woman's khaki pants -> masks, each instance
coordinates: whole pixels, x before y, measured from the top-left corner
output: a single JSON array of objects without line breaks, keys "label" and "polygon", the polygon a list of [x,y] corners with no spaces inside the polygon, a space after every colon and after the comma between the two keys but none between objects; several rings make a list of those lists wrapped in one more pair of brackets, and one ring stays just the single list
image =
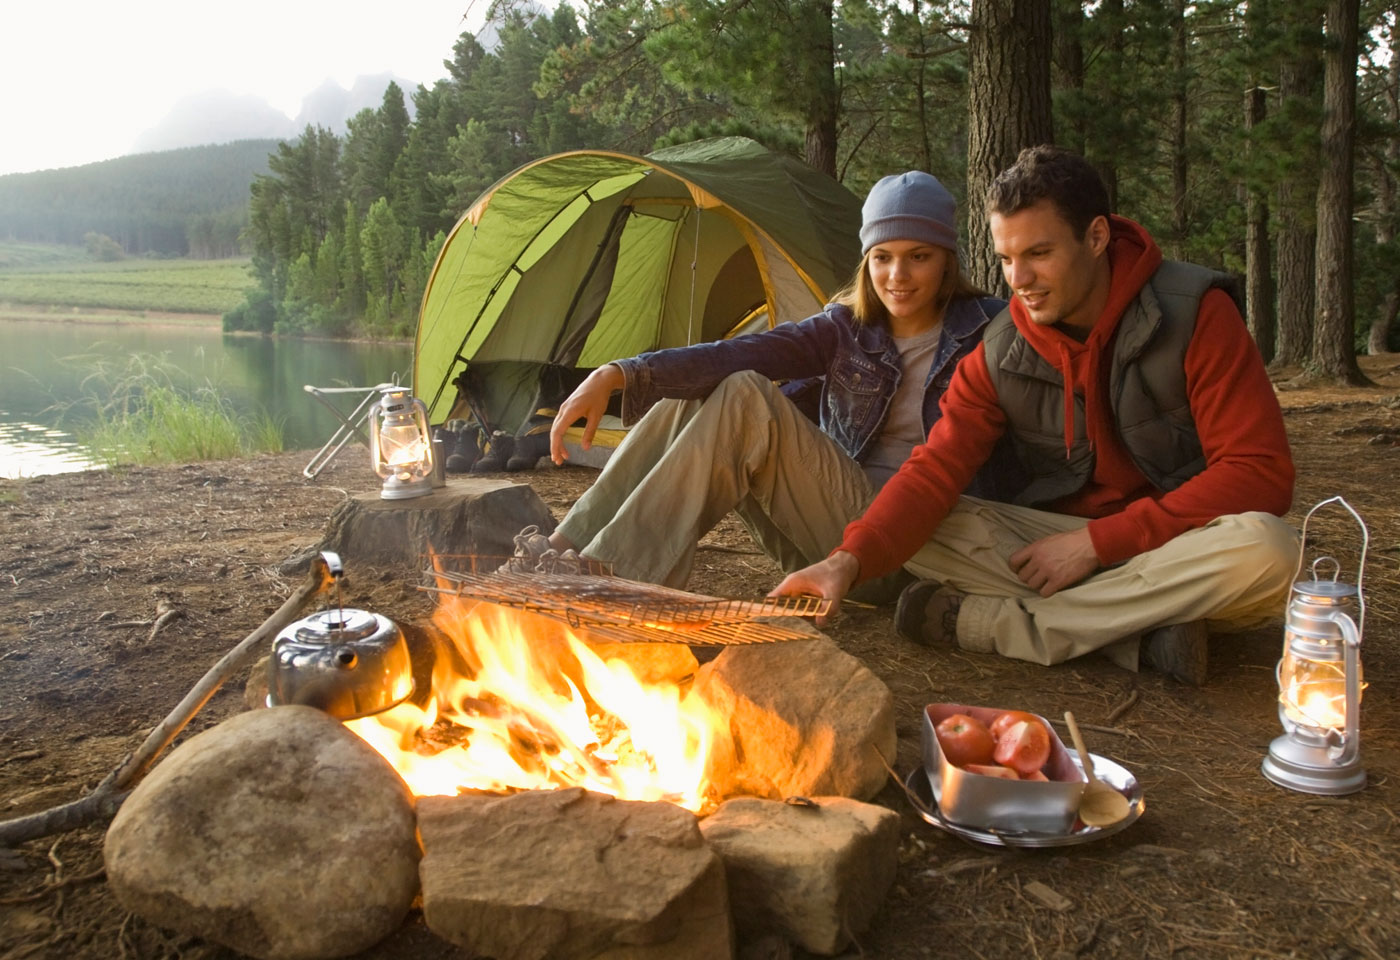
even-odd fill
[{"label": "woman's khaki pants", "polygon": [[662,400],[640,420],[609,459],[597,480],[568,513],[557,530],[586,556],[610,564],[616,575],[683,588],[690,575],[697,542],[731,510],[736,510],[761,548],[788,572],[821,560],[840,542],[845,526],[864,511],[874,493],[861,468],[761,374],[745,372],[726,377],[704,401]]}]

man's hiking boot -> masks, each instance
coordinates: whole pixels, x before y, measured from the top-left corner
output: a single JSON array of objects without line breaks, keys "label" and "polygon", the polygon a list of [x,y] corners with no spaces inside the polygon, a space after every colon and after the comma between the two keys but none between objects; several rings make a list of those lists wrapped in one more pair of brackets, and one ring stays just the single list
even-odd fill
[{"label": "man's hiking boot", "polygon": [[505,469],[510,472],[533,470],[540,458],[549,455],[550,436],[548,432],[541,432],[514,438],[514,452],[506,462]]},{"label": "man's hiking boot", "polygon": [[505,470],[507,463],[514,452],[514,436],[500,430],[491,435],[486,451],[471,467],[471,473],[479,473],[500,472]]},{"label": "man's hiking boot", "polygon": [[464,426],[454,433],[448,432],[443,439],[448,453],[444,467],[448,473],[457,474],[468,473],[481,454],[479,443],[479,432],[476,427]]},{"label": "man's hiking boot", "polygon": [[964,595],[934,579],[918,580],[905,588],[900,595],[895,611],[895,625],[898,633],[910,641],[929,646],[956,643],[957,616]]},{"label": "man's hiking boot", "polygon": [[1141,666],[1169,676],[1183,684],[1191,686],[1202,686],[1206,683],[1208,660],[1208,641],[1205,621],[1199,620],[1191,622],[1160,627],[1146,632],[1140,641],[1139,660]]}]

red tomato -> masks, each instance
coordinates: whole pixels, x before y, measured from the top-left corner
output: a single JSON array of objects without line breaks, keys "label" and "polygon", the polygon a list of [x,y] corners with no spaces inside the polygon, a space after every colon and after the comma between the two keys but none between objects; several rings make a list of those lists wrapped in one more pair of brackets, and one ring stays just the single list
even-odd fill
[{"label": "red tomato", "polygon": [[994,740],[999,740],[1009,727],[1020,721],[1042,722],[1035,715],[1024,711],[1012,710],[1001,713],[994,721],[989,728]]},{"label": "red tomato", "polygon": [[938,743],[943,753],[954,766],[963,767],[969,764],[990,763],[996,744],[988,728],[980,720],[965,714],[954,714],[941,721],[936,728]]},{"label": "red tomato", "polygon": [[1019,721],[1009,727],[996,742],[994,758],[997,762],[1012,768],[1022,775],[1029,775],[1041,769],[1048,760],[1050,752],[1050,738],[1045,728],[1039,721]]},{"label": "red tomato", "polygon": [[986,776],[1012,780],[1019,780],[1020,778],[1016,771],[1008,767],[999,765],[970,764],[965,769],[970,772]]}]

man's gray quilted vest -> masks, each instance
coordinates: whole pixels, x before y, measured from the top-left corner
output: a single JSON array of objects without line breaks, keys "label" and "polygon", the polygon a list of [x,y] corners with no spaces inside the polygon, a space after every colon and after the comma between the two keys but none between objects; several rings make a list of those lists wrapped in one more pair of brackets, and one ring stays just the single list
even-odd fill
[{"label": "man's gray quilted vest", "polygon": [[[1193,333],[1201,299],[1210,288],[1222,288],[1239,304],[1237,285],[1230,276],[1191,264],[1165,260],[1125,311],[1113,341],[1108,397],[1117,430],[1134,462],[1152,484],[1163,490],[1172,490],[1204,469],[1205,459],[1189,407],[1184,370],[1185,355]],[[987,365],[1018,454],[1033,479],[1015,501],[1030,506],[1045,505],[1079,490],[1093,474],[1095,457],[1088,444],[1083,396],[1074,397],[1074,432],[1068,458],[1065,449],[1063,377],[1057,368],[1039,355],[1017,331],[1007,308],[991,322],[984,339]]]}]

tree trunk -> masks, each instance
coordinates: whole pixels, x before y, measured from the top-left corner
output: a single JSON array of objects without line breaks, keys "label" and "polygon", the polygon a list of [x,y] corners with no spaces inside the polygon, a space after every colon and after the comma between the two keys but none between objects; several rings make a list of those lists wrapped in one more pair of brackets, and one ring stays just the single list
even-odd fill
[{"label": "tree trunk", "polygon": [[805,19],[811,32],[812,54],[810,61],[810,74],[806,79],[805,85],[809,95],[805,134],[804,157],[808,165],[834,178],[837,174],[837,119],[839,107],[839,96],[835,73],[835,49],[833,25],[833,4],[828,0],[813,2],[811,14]]},{"label": "tree trunk", "polygon": [[1064,93],[1071,100],[1065,113],[1069,116],[1069,130],[1061,133],[1060,144],[1084,156],[1087,145],[1087,130],[1084,99],[1085,69],[1081,36],[1084,23],[1083,0],[1055,0],[1053,29],[1054,47],[1052,66],[1053,89]]},{"label": "tree trunk", "polygon": [[987,191],[996,174],[1013,163],[1021,148],[1053,142],[1050,84],[1051,36],[1050,0],[973,0],[970,17],[968,95],[969,124],[968,175],[969,276],[974,283],[988,290],[1002,289],[1002,277],[982,207]]},{"label": "tree trunk", "polygon": [[[1122,76],[1125,61],[1124,48],[1125,17],[1124,0],[1102,0],[1097,16],[1104,19],[1109,27],[1108,38],[1101,56],[1105,59],[1103,71],[1110,77]],[[1095,151],[1093,162],[1105,185],[1110,211],[1117,211],[1119,182],[1117,164],[1111,144],[1106,150]],[[1101,110],[1104,104],[1101,99],[1098,104]]]},{"label": "tree trunk", "polygon": [[1276,344],[1276,326],[1271,271],[1271,253],[1269,231],[1269,209],[1267,192],[1259,186],[1259,148],[1256,144],[1256,129],[1267,117],[1267,100],[1255,51],[1261,40],[1260,34],[1267,21],[1268,12],[1266,0],[1249,0],[1245,16],[1247,49],[1251,66],[1250,85],[1245,94],[1245,126],[1248,157],[1245,187],[1246,215],[1246,316],[1249,330],[1265,362],[1272,361]]},{"label": "tree trunk", "polygon": [[1188,164],[1187,149],[1188,94],[1186,0],[1177,0],[1173,28],[1173,124],[1171,166],[1173,191],[1172,198],[1172,256],[1177,259],[1186,259],[1185,247],[1188,228],[1187,187]]},{"label": "tree trunk", "polygon": [[1375,317],[1369,331],[1367,350],[1368,354],[1373,356],[1389,352],[1389,334],[1400,311],[1400,283],[1400,278],[1397,278],[1396,287],[1388,292],[1383,301],[1382,308]]},{"label": "tree trunk", "polygon": [[[1274,359],[1275,366],[1299,365],[1309,358],[1312,342],[1316,239],[1313,203],[1317,194],[1317,171],[1319,156],[1316,146],[1306,142],[1294,147],[1291,168],[1278,185],[1277,228],[1278,339]],[[1316,39],[1321,33],[1320,6],[1310,3],[1287,7],[1284,16],[1295,19],[1291,31],[1297,39],[1281,60],[1279,70],[1280,114],[1300,122],[1302,117],[1310,119],[1317,99],[1320,68]]]},{"label": "tree trunk", "polygon": [[[1396,183],[1392,171],[1400,168],[1400,136],[1394,132],[1400,122],[1400,50],[1395,42],[1398,26],[1391,26],[1389,41],[1389,59],[1384,90],[1385,112],[1391,132],[1387,138],[1384,150],[1384,162],[1378,164],[1375,178],[1377,194],[1376,240],[1381,249],[1389,249],[1394,242],[1396,231]],[[1400,274],[1396,274],[1379,312],[1374,316],[1368,333],[1367,354],[1374,355],[1388,352],[1388,344],[1390,331],[1400,310]]]},{"label": "tree trunk", "polygon": [[[1266,364],[1272,359],[1275,351],[1276,330],[1270,268],[1269,212],[1266,193],[1251,183],[1246,185],[1246,310],[1248,327]],[[1266,118],[1266,92],[1256,85],[1245,92],[1245,128],[1250,132]]]},{"label": "tree trunk", "polygon": [[1353,174],[1354,166],[1359,0],[1329,0],[1326,18],[1326,36],[1322,154],[1327,160],[1322,169],[1317,200],[1317,309],[1312,358],[1320,376],[1349,384],[1368,383],[1358,368],[1355,353],[1355,323],[1353,285]]}]

